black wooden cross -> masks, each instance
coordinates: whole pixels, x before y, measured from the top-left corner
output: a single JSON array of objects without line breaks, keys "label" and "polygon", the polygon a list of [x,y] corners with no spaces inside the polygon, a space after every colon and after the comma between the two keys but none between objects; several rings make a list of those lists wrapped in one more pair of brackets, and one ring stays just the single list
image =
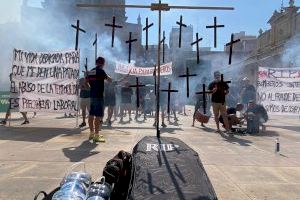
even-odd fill
[{"label": "black wooden cross", "polygon": [[148,40],[149,28],[154,25],[152,24],[154,23],[148,24],[148,16],[146,19],[146,25],[143,29],[143,31],[146,31],[146,50],[148,50]]},{"label": "black wooden cross", "polygon": [[97,42],[98,44],[97,39],[97,32],[95,35],[95,39],[93,43],[93,46],[95,46],[95,63],[97,59]]},{"label": "black wooden cross", "polygon": [[190,68],[186,67],[186,74],[182,75],[181,75],[178,77],[185,78],[186,78],[187,92],[187,96],[189,99],[189,77],[196,76],[198,75],[196,74],[191,74],[189,73],[189,69]]},{"label": "black wooden cross", "polygon": [[[221,74],[221,78],[220,85],[217,87],[220,87],[220,91],[221,91],[223,97],[227,96],[226,95],[225,90],[225,84],[231,83],[231,81],[224,81],[224,76],[225,75]],[[225,103],[225,98],[224,101]]]},{"label": "black wooden cross", "polygon": [[109,26],[112,27],[112,41],[111,46],[114,47],[114,43],[115,33],[115,28],[122,28],[124,27],[120,25],[116,25],[115,20],[115,16],[113,16],[113,20],[112,24],[105,24],[105,26]]},{"label": "black wooden cross", "polygon": [[84,32],[82,33],[86,33],[86,31],[85,30],[80,28],[80,22],[78,19],[77,22],[76,26],[72,24],[71,26],[76,29],[76,33],[75,46],[75,50],[78,50],[79,38],[79,31]]},{"label": "black wooden cross", "polygon": [[210,94],[213,92],[211,91],[206,91],[206,86],[204,83],[203,86],[202,92],[196,92],[196,94],[202,94],[203,96],[203,111],[205,115],[206,113],[206,102],[207,104],[206,100],[207,102],[206,95],[206,94]]},{"label": "black wooden cross", "polygon": [[163,38],[160,43],[162,43],[163,47],[162,45],[163,59],[163,63],[165,63],[165,39],[166,39],[165,35],[165,31],[163,31]]},{"label": "black wooden cross", "polygon": [[169,82],[169,85],[167,90],[159,90],[163,92],[168,92],[168,107],[167,112],[169,115],[170,111],[170,105],[171,93],[178,92],[178,90],[172,90],[171,87],[171,82]]},{"label": "black wooden cross", "polygon": [[129,35],[129,40],[125,42],[129,44],[129,50],[128,59],[128,63],[132,62],[131,61],[131,55],[132,43],[137,41],[137,39],[132,39],[132,32],[130,32]]},{"label": "black wooden cross", "polygon": [[230,46],[229,61],[229,65],[231,65],[232,60],[233,46],[234,44],[240,42],[240,39],[234,40],[234,34],[231,34],[231,41],[230,42],[226,44],[226,46]]},{"label": "black wooden cross", "polygon": [[85,66],[84,66],[87,74],[88,71],[88,58],[86,58],[85,61]]},{"label": "black wooden cross", "polygon": [[197,54],[197,64],[201,63],[200,62],[200,55],[199,44],[201,40],[202,42],[203,38],[199,38],[199,36],[197,32],[196,34],[196,41],[192,42],[191,45],[192,46],[196,44]]},{"label": "black wooden cross", "polygon": [[187,25],[185,24],[183,24],[182,19],[183,21],[182,16],[180,16],[180,21],[178,22],[177,20],[176,23],[177,24],[180,26],[179,35],[179,48],[181,48],[182,33],[182,27],[187,27]]},{"label": "black wooden cross", "polygon": [[206,26],[206,28],[214,28],[214,47],[217,48],[217,28],[222,28],[226,26],[222,25],[217,25],[217,17],[214,17],[214,25],[210,26]]},{"label": "black wooden cross", "polygon": [[137,108],[141,107],[140,106],[139,97],[139,88],[141,87],[145,87],[145,85],[141,85],[139,84],[139,80],[137,76],[136,79],[136,85],[131,85],[128,87],[135,88],[136,88],[136,96],[137,100],[136,98]]}]

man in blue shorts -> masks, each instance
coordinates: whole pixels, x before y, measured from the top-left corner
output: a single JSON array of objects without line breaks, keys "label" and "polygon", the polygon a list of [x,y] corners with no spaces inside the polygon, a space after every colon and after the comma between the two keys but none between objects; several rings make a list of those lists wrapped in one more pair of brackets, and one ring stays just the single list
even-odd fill
[{"label": "man in blue shorts", "polygon": [[103,135],[99,135],[100,127],[103,118],[104,112],[104,80],[109,81],[107,82],[112,82],[112,78],[108,75],[106,73],[103,69],[103,68],[105,64],[105,59],[102,57],[98,57],[96,61],[96,67],[90,71],[88,73],[87,80],[90,86],[90,100],[89,121],[90,134],[89,139],[91,140],[92,138],[94,142],[105,142]]}]

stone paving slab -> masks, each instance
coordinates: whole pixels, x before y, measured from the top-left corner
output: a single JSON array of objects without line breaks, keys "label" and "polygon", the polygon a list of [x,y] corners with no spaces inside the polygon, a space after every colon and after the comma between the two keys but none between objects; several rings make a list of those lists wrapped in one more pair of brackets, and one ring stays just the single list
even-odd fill
[{"label": "stone paving slab", "polygon": [[[22,120],[18,118],[18,113],[14,113],[11,127],[5,126],[0,126],[0,199],[29,200],[40,190],[51,191],[58,186],[67,169],[76,162],[85,161],[87,169],[94,179],[100,176],[107,161],[111,158],[121,149],[131,152],[134,145],[143,137],[147,135],[156,135],[153,125],[153,118],[149,118],[145,123],[136,122],[121,124],[114,121],[113,128],[103,127],[102,133],[106,139],[106,143],[95,144],[88,141],[89,129],[75,129],[76,118],[64,118],[58,114],[40,114],[35,118],[30,120],[30,125],[20,126]],[[162,129],[162,136],[176,137],[182,140],[195,150],[198,154],[216,191],[218,197],[222,200],[271,200],[275,199],[282,200],[300,200],[300,120],[296,118],[281,118],[271,116],[271,120],[267,125],[267,132],[256,135],[236,135],[232,137],[225,134],[218,134],[214,132],[215,126],[212,118],[205,129],[197,125],[191,128],[191,111],[188,116],[179,115],[181,125],[168,125],[167,129]],[[280,137],[281,147],[281,154],[274,154],[276,137]]]}]

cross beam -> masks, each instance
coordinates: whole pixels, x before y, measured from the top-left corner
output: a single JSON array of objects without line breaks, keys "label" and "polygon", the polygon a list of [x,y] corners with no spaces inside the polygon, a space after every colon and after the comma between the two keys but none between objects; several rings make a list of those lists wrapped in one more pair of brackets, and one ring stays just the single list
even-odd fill
[{"label": "cross beam", "polygon": [[196,35],[196,41],[191,43],[191,47],[192,46],[196,44],[197,56],[197,64],[201,63],[200,62],[200,53],[199,44],[203,39],[204,38],[199,38],[199,34],[197,32]]},{"label": "cross beam", "polygon": [[206,85],[204,84],[203,83],[202,92],[196,92],[196,94],[202,94],[203,96],[203,100],[202,98],[203,102],[203,111],[205,115],[206,113],[206,102],[207,104],[206,94],[210,94],[213,92],[211,91],[206,91]]},{"label": "cross beam", "polygon": [[114,47],[114,42],[115,32],[115,28],[122,28],[124,27],[120,25],[116,25],[115,20],[116,22],[115,16],[113,16],[113,20],[112,24],[105,24],[105,26],[113,27],[112,28],[112,40],[111,47]]},{"label": "cross beam", "polygon": [[179,48],[181,48],[182,38],[182,27],[187,27],[187,25],[183,23],[183,18],[184,17],[180,16],[180,21],[178,21],[180,22],[176,21],[176,24],[179,25]]},{"label": "cross beam", "polygon": [[234,34],[231,34],[231,41],[230,42],[226,44],[226,46],[230,46],[229,59],[229,65],[231,65],[232,61],[233,47],[234,44],[240,42],[240,39],[234,40]]},{"label": "cross beam", "polygon": [[128,60],[128,63],[132,62],[131,61],[131,57],[132,43],[137,41],[137,39],[132,39],[132,32],[130,32],[129,35],[129,40],[125,42],[129,44]]},{"label": "cross beam", "polygon": [[80,20],[77,20],[76,26],[72,24],[71,26],[75,29],[76,29],[76,33],[75,46],[75,50],[78,50],[79,38],[79,33],[80,31],[84,33],[86,33],[86,31],[85,30],[80,28]]},{"label": "cross beam", "polygon": [[98,36],[97,38],[97,32],[95,35],[95,39],[93,43],[93,46],[95,46],[95,63],[97,59],[97,54],[98,56],[97,51],[97,47],[98,39],[97,41]]},{"label": "cross beam", "polygon": [[210,26],[206,26],[206,28],[214,28],[214,47],[217,48],[217,28],[222,28],[226,26],[222,25],[217,25],[217,17],[214,17],[214,25]]},{"label": "cross beam", "polygon": [[187,88],[186,86],[187,92],[187,96],[189,99],[189,77],[197,76],[197,74],[191,74],[189,73],[189,69],[190,68],[186,67],[186,74],[182,75],[181,75],[178,77],[185,78],[186,78],[186,82]]},{"label": "cross beam", "polygon": [[135,88],[136,88],[136,96],[137,100],[136,98],[137,108],[141,107],[140,106],[140,104],[139,97],[140,97],[139,92],[139,88],[141,87],[145,87],[145,85],[141,84],[139,84],[139,80],[137,76],[136,78],[136,85],[131,85],[128,87]]},{"label": "cross beam", "polygon": [[146,50],[148,50],[148,40],[149,28],[153,26],[154,24],[153,23],[149,24],[148,20],[148,16],[146,19],[146,25],[143,29],[144,32],[145,30],[146,34]]},{"label": "cross beam", "polygon": [[156,106],[156,125],[157,135],[158,139],[160,137],[159,120],[159,107],[160,101],[159,103],[160,83],[160,56],[161,48],[159,44],[160,44],[161,38],[161,12],[164,11],[168,11],[172,9],[177,9],[204,10],[234,10],[234,8],[232,7],[219,7],[197,6],[169,6],[171,5],[165,3],[161,3],[161,0],[159,0],[159,3],[153,3],[150,5],[128,5],[106,4],[77,4],[77,7],[86,8],[92,8],[96,7],[101,8],[140,8],[149,9],[152,11],[158,11],[158,42],[157,40],[158,48],[158,53],[157,62],[156,64],[158,69],[157,80],[157,85]]},{"label": "cross beam", "polygon": [[169,115],[170,111],[170,105],[171,93],[174,93],[179,91],[177,90],[172,90],[171,87],[171,82],[169,82],[168,89],[160,90],[163,92],[168,92],[168,105],[167,112]]}]

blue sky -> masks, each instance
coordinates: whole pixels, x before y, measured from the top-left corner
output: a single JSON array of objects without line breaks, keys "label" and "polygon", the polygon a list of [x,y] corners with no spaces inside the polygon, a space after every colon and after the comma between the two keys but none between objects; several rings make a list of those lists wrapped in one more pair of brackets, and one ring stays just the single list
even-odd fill
[{"label": "blue sky", "polygon": [[[172,26],[176,26],[176,21],[179,20],[180,15],[183,15],[183,19],[184,23],[193,25],[194,29],[194,32],[199,32],[200,36],[204,38],[201,46],[213,46],[213,29],[206,29],[205,26],[213,24],[213,19],[214,15],[218,18],[218,22],[225,25],[225,28],[219,29],[218,44],[218,49],[223,49],[223,45],[229,41],[231,33],[235,32],[246,31],[247,34],[252,35],[257,35],[260,28],[264,30],[269,29],[268,21],[275,9],[279,10],[281,5],[281,0],[163,0],[164,3],[168,3],[173,5],[206,6],[225,6],[234,7],[235,11],[224,11],[188,10],[182,11],[178,10],[166,12],[163,13],[163,30],[165,30],[168,36]],[[20,7],[22,0],[6,0],[4,1],[0,1],[0,24],[10,21],[19,21]],[[149,20],[157,25],[157,12],[153,12],[149,10],[145,9],[140,10],[136,9],[127,9],[126,13],[129,22],[135,22],[140,13],[143,25],[147,16]],[[142,4],[149,5],[153,2],[159,2],[154,0],[126,0],[126,4]],[[153,44],[157,43],[157,28],[155,25],[150,32],[150,43]],[[29,0],[29,4],[35,6],[39,6],[42,0]],[[287,6],[289,0],[284,0],[284,5]],[[296,5],[299,5],[300,0],[296,1]]]}]

